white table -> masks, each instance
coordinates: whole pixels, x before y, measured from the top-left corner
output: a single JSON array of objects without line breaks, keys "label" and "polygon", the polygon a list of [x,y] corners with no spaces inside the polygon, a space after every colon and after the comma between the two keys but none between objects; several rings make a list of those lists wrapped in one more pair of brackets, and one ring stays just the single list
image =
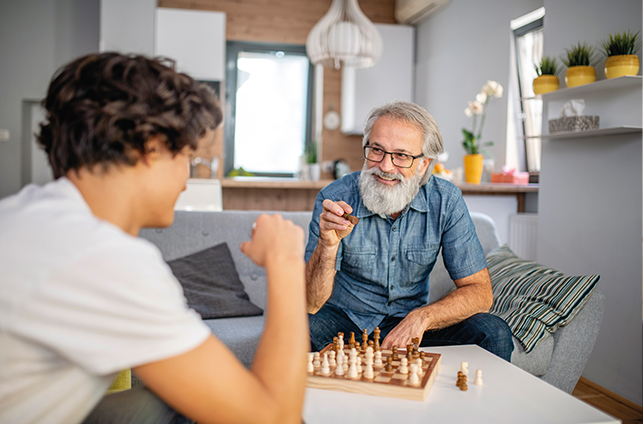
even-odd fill
[{"label": "white table", "polygon": [[[584,424],[595,423],[616,424],[620,421],[554,387],[534,376],[474,345],[424,348],[428,351],[442,354],[442,364],[427,399],[423,402],[308,388],[304,405],[304,419],[306,424],[365,423],[371,424],[452,423],[489,423],[498,424],[561,423]],[[469,363],[468,391],[464,392],[455,386],[460,365],[464,360]],[[482,369],[483,386],[473,385],[476,369]]]}]

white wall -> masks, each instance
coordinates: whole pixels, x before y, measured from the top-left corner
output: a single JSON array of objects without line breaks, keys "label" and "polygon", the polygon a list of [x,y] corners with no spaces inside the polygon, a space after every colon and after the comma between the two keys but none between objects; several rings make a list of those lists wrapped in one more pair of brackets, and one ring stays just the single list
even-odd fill
[{"label": "white wall", "polygon": [[10,130],[10,139],[6,142],[0,142],[0,198],[18,191],[21,186],[21,158],[23,138],[29,143],[29,134],[23,134],[23,101],[28,100],[38,100],[44,97],[50,80],[56,69],[80,54],[98,50],[98,26],[99,0],[10,0],[0,2],[0,85],[0,128]]},{"label": "white wall", "polygon": [[461,145],[463,127],[471,128],[472,118],[467,118],[464,113],[468,101],[472,101],[488,79],[498,81],[506,90],[502,98],[490,100],[482,141],[494,141],[494,146],[489,149],[495,157],[496,171],[505,163],[505,152],[507,101],[506,91],[509,78],[509,62],[511,33],[509,21],[543,6],[543,0],[452,0],[449,4],[418,26],[416,44],[416,102],[424,107],[434,116],[443,135],[445,151],[451,153],[445,167],[452,169],[461,167],[464,150]]},{"label": "white wall", "polygon": [[[543,145],[539,200],[539,227],[538,256],[539,261],[569,274],[601,274],[598,289],[605,294],[605,314],[595,347],[583,374],[588,379],[640,405],[642,401],[642,362],[641,291],[642,271],[641,267],[642,201],[641,133],[616,136],[566,140],[544,140]],[[612,33],[628,30],[641,31],[642,4],[640,0],[605,1],[601,0],[545,0],[544,54],[558,56],[578,41],[595,44]],[[617,107],[638,109],[639,120],[641,112],[641,92],[636,95],[623,95],[624,103]],[[599,111],[611,93],[600,95],[589,94],[585,96],[588,107]],[[611,114],[605,111],[600,123],[606,126]],[[598,79],[604,79],[602,63],[597,69]]]}]

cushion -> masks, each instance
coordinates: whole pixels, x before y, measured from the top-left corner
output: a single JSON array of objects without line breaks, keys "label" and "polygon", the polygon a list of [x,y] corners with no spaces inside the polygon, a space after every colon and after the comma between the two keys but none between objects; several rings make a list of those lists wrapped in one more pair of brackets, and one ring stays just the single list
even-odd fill
[{"label": "cushion", "polygon": [[198,312],[204,319],[261,315],[264,310],[251,303],[237,272],[230,252],[226,243],[223,243],[184,257],[167,262],[174,274],[182,285],[189,306]]},{"label": "cushion", "polygon": [[487,255],[488,268],[493,288],[494,301],[490,312],[504,319],[508,324],[514,335],[520,342],[528,354],[549,335],[572,320],[583,307],[593,291],[600,277],[596,275],[584,276],[565,276],[560,272],[537,263],[519,258],[505,245],[494,250]]}]

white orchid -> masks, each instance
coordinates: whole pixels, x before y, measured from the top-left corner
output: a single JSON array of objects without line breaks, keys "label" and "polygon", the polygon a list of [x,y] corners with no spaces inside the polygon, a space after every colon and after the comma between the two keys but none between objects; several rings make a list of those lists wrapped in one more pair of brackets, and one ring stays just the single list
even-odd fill
[{"label": "white orchid", "polygon": [[487,94],[486,94],[483,92],[476,94],[476,101],[482,104],[484,104],[487,100]]},{"label": "white orchid", "polygon": [[502,97],[503,89],[503,87],[498,82],[490,80],[488,80],[486,84],[482,87],[481,93],[483,93],[488,96],[494,96],[494,97],[498,98]]}]

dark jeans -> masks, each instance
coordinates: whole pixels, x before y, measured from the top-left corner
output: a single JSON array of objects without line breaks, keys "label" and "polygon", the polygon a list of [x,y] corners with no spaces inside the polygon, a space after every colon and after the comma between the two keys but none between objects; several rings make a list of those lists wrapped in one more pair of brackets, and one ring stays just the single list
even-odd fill
[{"label": "dark jeans", "polygon": [[83,424],[189,424],[193,422],[175,411],[153,393],[144,387],[139,387],[123,391],[105,396],[83,422]]},{"label": "dark jeans", "polygon": [[[426,331],[420,343],[421,347],[454,345],[475,344],[510,362],[513,346],[512,333],[506,322],[497,316],[486,313],[479,313],[459,323],[443,329]],[[309,321],[311,337],[311,343],[313,351],[319,351],[332,341],[338,332],[344,332],[346,341],[349,333],[354,332],[357,340],[361,340],[362,329],[358,328],[346,314],[340,309],[330,305],[325,305],[315,314],[309,314]],[[386,317],[380,324],[380,341],[383,341],[386,336],[404,318]]]}]

